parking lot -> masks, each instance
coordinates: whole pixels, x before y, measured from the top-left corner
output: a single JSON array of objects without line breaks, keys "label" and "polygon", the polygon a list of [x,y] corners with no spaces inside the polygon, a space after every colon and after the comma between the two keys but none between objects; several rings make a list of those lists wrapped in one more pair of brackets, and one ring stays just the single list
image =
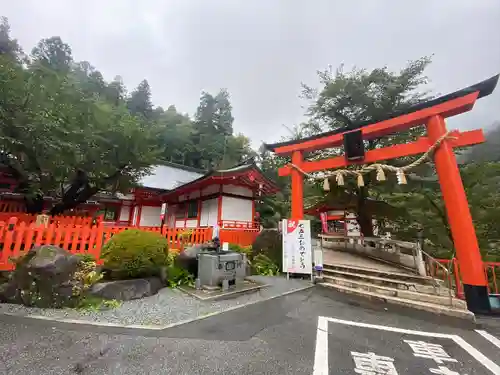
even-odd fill
[{"label": "parking lot", "polygon": [[485,320],[483,324],[475,326],[466,322],[350,297],[319,288],[310,289],[164,330],[130,329],[76,325],[9,316],[0,316],[0,374],[100,374],[248,374],[306,374],[310,375],[343,374],[458,374],[462,375],[483,374],[500,374],[500,321]]}]

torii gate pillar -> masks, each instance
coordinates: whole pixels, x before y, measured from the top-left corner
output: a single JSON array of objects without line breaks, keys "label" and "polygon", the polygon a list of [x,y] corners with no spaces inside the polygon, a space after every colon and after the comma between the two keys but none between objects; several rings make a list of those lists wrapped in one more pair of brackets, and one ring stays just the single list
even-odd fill
[{"label": "torii gate pillar", "polygon": [[[434,160],[446,209],[448,219],[464,286],[464,292],[469,310],[472,306],[475,312],[488,312],[490,308],[488,296],[487,283],[477,239],[467,199],[454,152],[448,140],[444,140],[434,153]],[[426,125],[429,138],[431,142],[435,142],[447,132],[444,117],[437,115],[430,118]]]},{"label": "torii gate pillar", "polygon": [[[303,176],[301,172],[295,169],[291,170],[291,219],[299,220],[303,219],[304,214],[303,193]],[[303,160],[302,151],[294,151],[291,158],[293,164],[297,165],[301,165]]]}]

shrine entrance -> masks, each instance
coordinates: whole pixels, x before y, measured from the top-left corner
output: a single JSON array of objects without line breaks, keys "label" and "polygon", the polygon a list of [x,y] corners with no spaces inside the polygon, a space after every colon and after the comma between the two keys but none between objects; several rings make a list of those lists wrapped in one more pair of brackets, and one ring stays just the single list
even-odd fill
[{"label": "shrine entrance", "polygon": [[[471,110],[476,100],[492,93],[497,83],[498,75],[480,83],[444,96],[416,105],[406,112],[387,115],[387,119],[374,123],[358,124],[298,140],[265,145],[267,149],[283,156],[291,156],[291,163],[279,169],[279,176],[291,176],[291,219],[302,219],[304,214],[303,179],[310,173],[333,170],[331,174],[319,177],[325,180],[325,189],[329,184],[329,179],[334,177],[340,186],[349,175],[354,175],[361,187],[363,183],[363,175],[372,171],[377,171],[377,180],[385,179],[384,171],[396,173],[400,183],[405,183],[405,171],[424,161],[426,157],[432,155],[436,168],[464,286],[464,292],[468,309],[475,313],[489,313],[491,309],[488,294],[487,283],[482,260],[466,196],[453,148],[468,146],[485,142],[484,135],[481,129],[464,132],[447,130],[445,119]],[[364,151],[364,141],[380,138],[416,127],[425,125],[427,134],[410,143],[397,145],[371,150]],[[344,156],[312,161],[305,160],[305,155],[309,152],[321,149],[344,146]],[[383,164],[376,164],[380,161],[419,154],[425,154],[415,162],[407,166],[399,168]],[[341,169],[358,164],[360,169]]]}]

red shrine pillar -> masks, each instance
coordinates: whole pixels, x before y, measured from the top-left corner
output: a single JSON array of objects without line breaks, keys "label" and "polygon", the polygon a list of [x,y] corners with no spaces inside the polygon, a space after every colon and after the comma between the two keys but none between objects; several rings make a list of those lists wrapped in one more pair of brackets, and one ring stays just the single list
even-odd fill
[{"label": "red shrine pillar", "polygon": [[[439,179],[442,194],[445,206],[462,278],[467,306],[469,310],[476,313],[489,312],[491,309],[488,295],[487,284],[484,268],[467,200],[459,170],[453,149],[445,139],[434,153],[434,160]],[[444,118],[437,115],[430,118],[427,124],[427,130],[431,145],[447,132]]]},{"label": "red shrine pillar", "polygon": [[[299,220],[303,219],[304,214],[303,193],[303,176],[301,172],[295,168],[292,168],[291,173],[291,219]],[[292,153],[291,160],[293,164],[300,167],[302,165],[303,157],[301,151],[293,151]]]}]

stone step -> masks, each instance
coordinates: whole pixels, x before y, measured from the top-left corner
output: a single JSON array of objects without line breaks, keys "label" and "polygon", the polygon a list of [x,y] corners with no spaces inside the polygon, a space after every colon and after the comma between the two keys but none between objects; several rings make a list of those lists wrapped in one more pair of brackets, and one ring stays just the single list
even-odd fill
[{"label": "stone step", "polygon": [[373,268],[369,268],[351,265],[343,264],[330,264],[328,263],[323,265],[326,272],[333,270],[337,270],[369,275],[394,279],[406,281],[412,281],[417,282],[423,284],[427,284],[432,285],[436,283],[444,283],[442,280],[436,279],[426,276],[422,276],[414,274],[401,272],[384,270],[375,268],[376,266],[375,264]]},{"label": "stone step", "polygon": [[423,293],[445,296],[449,295],[448,289],[439,284],[435,288],[431,285],[422,284],[418,282],[401,280],[385,277],[374,276],[364,273],[351,272],[347,271],[332,269],[323,269],[323,278],[334,277],[339,277],[372,283],[373,284],[385,286],[397,289],[412,291]]},{"label": "stone step", "polygon": [[433,303],[444,306],[462,309],[467,309],[465,301],[455,298],[450,298],[449,294],[446,296],[431,294],[388,287],[367,282],[354,280],[341,277],[326,276],[325,280],[330,283],[356,289],[360,289],[366,291],[389,296],[398,297],[411,300]]},{"label": "stone step", "polygon": [[374,292],[371,292],[360,289],[339,285],[327,282],[323,282],[318,284],[318,285],[345,293],[359,296],[367,298],[371,300],[383,302],[407,307],[430,312],[441,315],[445,315],[465,319],[471,321],[475,321],[475,317],[473,313],[467,310],[448,307],[432,303],[412,300],[399,297],[385,295]]}]

